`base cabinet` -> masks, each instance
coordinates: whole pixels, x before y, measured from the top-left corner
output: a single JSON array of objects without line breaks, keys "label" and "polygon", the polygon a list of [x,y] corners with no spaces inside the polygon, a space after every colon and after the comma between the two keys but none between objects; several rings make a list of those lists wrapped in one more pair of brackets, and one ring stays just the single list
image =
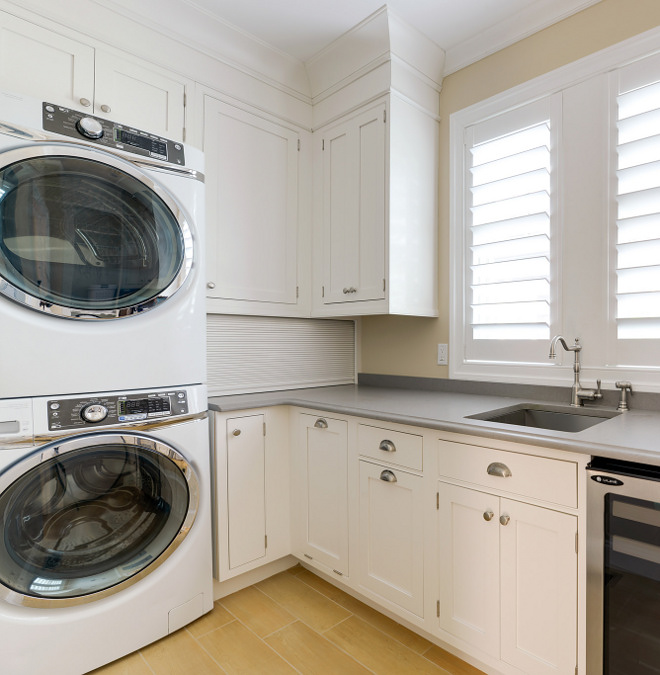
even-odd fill
[{"label": "base cabinet", "polygon": [[301,414],[298,419],[298,442],[293,462],[293,478],[296,500],[293,504],[294,517],[299,519],[294,525],[296,540],[294,544],[294,553],[303,560],[309,560],[321,566],[334,575],[341,577],[349,575],[348,554],[348,494],[347,471],[348,450],[347,421],[324,416]]},{"label": "base cabinet", "polygon": [[440,482],[438,492],[439,518],[440,619],[441,628],[480,650],[531,675],[574,675],[576,667],[577,639],[577,555],[576,546],[577,518],[572,515],[459,486]]},{"label": "base cabinet", "polygon": [[357,571],[357,585],[373,592],[420,617],[423,615],[424,593],[424,551],[423,478],[388,466],[376,464],[361,460],[359,470],[359,545]]}]

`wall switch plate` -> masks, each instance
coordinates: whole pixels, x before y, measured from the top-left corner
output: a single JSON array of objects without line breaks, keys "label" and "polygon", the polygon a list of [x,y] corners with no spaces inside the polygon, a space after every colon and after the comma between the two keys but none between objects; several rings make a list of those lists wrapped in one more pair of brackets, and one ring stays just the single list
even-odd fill
[{"label": "wall switch plate", "polygon": [[438,356],[437,361],[438,365],[448,365],[448,344],[438,344]]}]

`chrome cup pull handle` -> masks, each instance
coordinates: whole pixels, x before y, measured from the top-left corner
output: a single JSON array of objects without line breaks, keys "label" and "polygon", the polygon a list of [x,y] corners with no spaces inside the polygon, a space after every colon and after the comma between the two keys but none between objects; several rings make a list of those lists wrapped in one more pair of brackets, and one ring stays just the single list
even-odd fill
[{"label": "chrome cup pull handle", "polygon": [[397,482],[397,479],[395,475],[392,471],[388,470],[383,470],[380,475],[380,480],[387,482],[393,483]]},{"label": "chrome cup pull handle", "polygon": [[396,451],[396,447],[394,443],[392,441],[388,440],[382,440],[379,446],[379,449],[388,452],[394,452]]},{"label": "chrome cup pull handle", "polygon": [[494,462],[489,465],[487,469],[488,475],[506,478],[512,476],[512,472],[505,464],[498,462]]},{"label": "chrome cup pull handle", "polygon": [[316,428],[322,429],[326,429],[328,428],[328,424],[326,420],[322,418],[318,418],[314,424],[315,429]]}]

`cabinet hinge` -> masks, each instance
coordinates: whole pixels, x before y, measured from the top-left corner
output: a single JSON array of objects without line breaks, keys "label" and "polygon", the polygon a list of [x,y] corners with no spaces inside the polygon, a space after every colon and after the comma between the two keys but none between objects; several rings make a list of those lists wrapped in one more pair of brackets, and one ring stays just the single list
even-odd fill
[{"label": "cabinet hinge", "polygon": [[383,290],[385,293],[386,289],[386,279],[383,279]]},{"label": "cabinet hinge", "polygon": [[296,290],[296,299],[300,298],[299,297],[299,288],[297,285]]},{"label": "cabinet hinge", "polygon": [[265,538],[264,547],[267,548],[268,546],[267,535],[265,535],[264,540]]},{"label": "cabinet hinge", "polygon": [[384,110],[383,115],[383,122],[386,123],[387,121],[387,110]]},{"label": "cabinet hinge", "polygon": [[439,619],[440,615],[440,602],[441,601],[437,600],[436,605],[436,615]]},{"label": "cabinet hinge", "polygon": [[343,572],[340,571],[336,569],[333,569],[333,572],[338,575],[341,576],[343,576]]},{"label": "cabinet hinge", "polygon": [[436,510],[439,510],[439,492],[437,492],[436,495]]},{"label": "cabinet hinge", "polygon": [[307,559],[313,560],[313,557],[310,555],[306,553],[304,553],[304,557],[309,558]]},{"label": "cabinet hinge", "polygon": [[322,139],[322,151],[326,150],[325,149],[325,139]]},{"label": "cabinet hinge", "polygon": [[266,424],[264,421],[263,426],[263,436],[266,436]]},{"label": "cabinet hinge", "polygon": [[579,535],[577,531],[575,534],[575,549],[576,555],[579,551]]},{"label": "cabinet hinge", "polygon": [[187,96],[185,91],[184,90],[183,97],[183,103],[184,109],[187,105]]},{"label": "cabinet hinge", "polygon": [[297,150],[300,151],[301,149],[301,140],[299,139],[297,139]]},{"label": "cabinet hinge", "polygon": [[325,289],[323,285],[322,287],[322,296],[324,299],[325,295]]}]

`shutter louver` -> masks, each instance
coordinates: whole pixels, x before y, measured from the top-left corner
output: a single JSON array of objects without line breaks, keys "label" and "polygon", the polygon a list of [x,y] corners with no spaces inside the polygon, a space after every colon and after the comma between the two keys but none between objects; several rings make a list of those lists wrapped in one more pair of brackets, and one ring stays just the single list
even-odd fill
[{"label": "shutter louver", "polygon": [[508,134],[473,145],[470,149],[471,161],[471,202],[469,227],[471,256],[470,275],[472,337],[476,340],[548,340],[550,335],[551,264],[551,134],[549,120]]},{"label": "shutter louver", "polygon": [[617,244],[616,259],[617,289],[616,302],[617,338],[622,339],[660,339],[660,81],[620,94],[617,98],[618,111],[617,130]]}]

